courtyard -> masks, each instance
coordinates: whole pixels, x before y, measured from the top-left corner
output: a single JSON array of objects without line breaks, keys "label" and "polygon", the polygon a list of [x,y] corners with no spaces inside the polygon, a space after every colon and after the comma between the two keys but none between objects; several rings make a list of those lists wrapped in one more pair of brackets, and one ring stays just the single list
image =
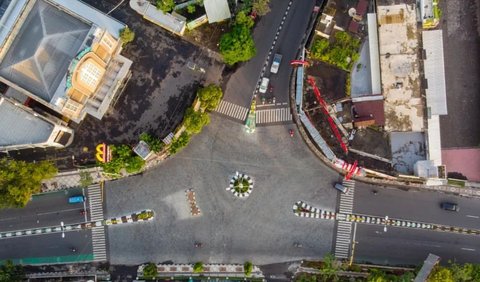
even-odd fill
[{"label": "courtyard", "polygon": [[[153,221],[143,224],[109,227],[108,236],[110,259],[111,264],[136,264],[149,261],[158,262],[172,261],[185,263],[197,261],[243,263],[249,259],[258,265],[298,259],[319,258],[331,252],[334,228],[334,221],[299,218],[292,213],[292,205],[301,199],[316,207],[334,211],[337,201],[337,191],[331,186],[340,177],[325,166],[311,154],[299,136],[290,137],[287,126],[277,126],[258,128],[255,134],[246,134],[242,125],[212,115],[212,122],[203,132],[194,138],[188,147],[159,166],[141,175],[106,183],[106,207],[108,217],[146,208],[154,209],[156,216]],[[235,197],[227,188],[230,180],[236,171],[252,177],[255,187],[248,198]],[[185,191],[191,188],[195,190],[197,204],[202,212],[198,217],[191,214]],[[195,248],[195,242],[203,243],[201,248]],[[295,243],[302,244],[303,248],[295,247]]]}]

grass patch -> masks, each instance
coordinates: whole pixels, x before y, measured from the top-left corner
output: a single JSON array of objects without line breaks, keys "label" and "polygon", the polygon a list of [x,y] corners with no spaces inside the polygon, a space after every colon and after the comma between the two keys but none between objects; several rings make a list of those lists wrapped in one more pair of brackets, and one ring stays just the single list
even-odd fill
[{"label": "grass patch", "polygon": [[319,60],[335,66],[346,71],[350,71],[355,61],[359,60],[359,54],[360,40],[353,37],[346,32],[341,31],[335,33],[333,41],[322,38],[317,38],[314,42],[310,51],[311,58]]},{"label": "grass patch", "polygon": [[450,185],[463,188],[464,186],[465,188],[465,181],[463,180],[448,178],[447,181],[448,185]]}]

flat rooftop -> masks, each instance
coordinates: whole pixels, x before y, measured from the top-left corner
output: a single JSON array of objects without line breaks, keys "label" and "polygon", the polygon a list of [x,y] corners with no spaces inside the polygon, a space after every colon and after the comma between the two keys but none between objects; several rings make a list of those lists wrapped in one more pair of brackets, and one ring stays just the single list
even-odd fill
[{"label": "flat rooftop", "polygon": [[424,130],[424,107],[421,97],[420,86],[418,48],[417,27],[415,6],[403,4],[398,5],[378,6],[377,10],[380,61],[382,92],[385,98],[385,130],[390,131],[414,131],[418,132]]},{"label": "flat rooftop", "polygon": [[51,124],[16,105],[6,98],[0,97],[0,144],[1,147],[6,146],[12,146],[22,144],[34,144],[46,142],[52,133],[54,126]]}]

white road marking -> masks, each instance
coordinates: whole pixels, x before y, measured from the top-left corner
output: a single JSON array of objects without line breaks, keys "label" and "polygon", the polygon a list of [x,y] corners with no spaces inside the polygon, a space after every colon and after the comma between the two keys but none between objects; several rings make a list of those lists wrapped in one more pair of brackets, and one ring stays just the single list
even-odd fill
[{"label": "white road marking", "polygon": [[466,215],[466,217],[474,218],[478,218],[476,219],[480,218],[479,216],[471,215]]},{"label": "white road marking", "polygon": [[462,250],[469,251],[475,251],[475,249],[467,248],[461,248]]}]

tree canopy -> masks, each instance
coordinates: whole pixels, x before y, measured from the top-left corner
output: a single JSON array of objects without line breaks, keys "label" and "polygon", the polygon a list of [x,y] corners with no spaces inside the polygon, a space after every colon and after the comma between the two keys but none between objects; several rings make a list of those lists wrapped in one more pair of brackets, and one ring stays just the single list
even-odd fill
[{"label": "tree canopy", "polygon": [[157,9],[161,10],[165,13],[172,11],[175,6],[175,4],[174,0],[157,0],[156,3],[156,5]]},{"label": "tree canopy", "polygon": [[193,271],[196,273],[200,273],[203,272],[204,268],[203,267],[203,263],[201,262],[196,262],[193,267]]},{"label": "tree canopy", "polygon": [[178,138],[174,139],[169,148],[169,152],[172,154],[174,154],[178,152],[188,144],[190,140],[190,137],[188,133],[187,132],[183,132]]},{"label": "tree canopy", "polygon": [[112,153],[112,160],[107,163],[102,163],[101,165],[106,173],[119,174],[123,168],[128,173],[135,173],[140,171],[144,167],[145,162],[142,158],[135,154],[129,146],[125,145],[109,145],[110,149]]},{"label": "tree canopy", "polygon": [[246,16],[244,12],[238,12],[236,20],[231,31],[225,34],[223,34],[220,40],[219,47],[220,53],[221,53],[226,64],[232,65],[238,62],[248,61],[249,60],[256,55],[256,49],[251,32],[251,28],[253,27],[253,21],[250,17]]},{"label": "tree canopy", "polygon": [[54,177],[57,173],[56,167],[50,162],[44,161],[33,163],[28,163],[24,161],[19,161],[3,158],[0,161],[0,207],[24,207],[31,198],[32,195],[41,191],[41,181],[47,179]]},{"label": "tree canopy", "polygon": [[190,134],[195,134],[201,132],[202,128],[210,122],[210,119],[207,113],[199,111],[196,111],[191,107],[186,110],[186,112],[184,118],[184,126],[186,127],[186,131]]},{"label": "tree canopy", "polygon": [[23,267],[20,265],[14,265],[12,261],[8,260],[7,260],[4,265],[0,265],[0,282],[19,282],[24,281],[25,275],[24,277]]},{"label": "tree canopy", "polygon": [[244,263],[244,270],[245,276],[250,276],[252,272],[253,268],[253,264],[249,261],[248,261]]},{"label": "tree canopy", "polygon": [[153,263],[149,263],[144,267],[143,272],[143,278],[148,279],[153,279],[157,277],[158,273],[157,266]]},{"label": "tree canopy", "polygon": [[207,86],[198,90],[197,95],[199,99],[201,102],[203,108],[210,111],[214,110],[218,105],[223,95],[223,94],[222,90],[220,86],[213,84],[211,84]]},{"label": "tree canopy", "polygon": [[254,11],[257,15],[261,16],[265,15],[270,12],[269,4],[270,0],[253,0],[252,7],[253,13]]},{"label": "tree canopy", "polygon": [[124,46],[133,41],[135,37],[135,33],[130,29],[127,27],[126,27],[120,30],[120,38],[122,42],[123,47]]},{"label": "tree canopy", "polygon": [[140,140],[141,140],[147,143],[152,151],[156,153],[160,152],[163,148],[164,147],[164,143],[158,138],[152,135],[145,132],[140,135]]}]

